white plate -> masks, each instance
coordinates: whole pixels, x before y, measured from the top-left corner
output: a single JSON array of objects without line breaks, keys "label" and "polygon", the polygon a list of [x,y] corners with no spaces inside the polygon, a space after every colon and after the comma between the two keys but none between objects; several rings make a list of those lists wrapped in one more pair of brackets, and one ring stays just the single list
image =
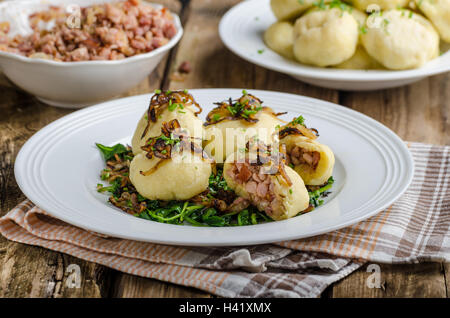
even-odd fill
[{"label": "white plate", "polygon": [[[101,182],[98,175],[105,165],[94,143],[98,142],[109,145],[130,142],[136,123],[147,107],[151,95],[142,95],[112,101],[72,113],[50,124],[31,137],[19,152],[15,165],[15,175],[20,188],[29,199],[55,217],[82,228],[112,236],[136,240],[178,245],[247,245],[295,239],[317,235],[347,226],[367,218],[386,208],[405,191],[413,176],[413,161],[405,144],[390,130],[371,118],[338,105],[297,95],[265,91],[250,90],[277,112],[289,111],[289,120],[293,116],[304,115],[309,126],[317,128],[320,134],[319,140],[332,148],[336,156],[335,181],[331,195],[323,206],[310,213],[287,220],[243,227],[209,228],[163,224],[133,217],[107,203],[107,196],[96,192],[96,184]],[[203,108],[203,117],[212,109],[213,103],[231,97],[238,98],[242,91],[237,89],[200,89],[190,91]]]},{"label": "white plate", "polygon": [[[379,70],[349,70],[313,67],[301,64],[283,57],[268,48],[263,42],[263,32],[277,20],[270,9],[270,0],[249,0],[236,5],[225,14],[220,22],[219,33],[224,44],[233,52],[247,61],[266,68],[290,75],[299,80],[315,85],[329,88],[345,90],[371,90],[395,87],[405,85],[419,80],[429,76],[450,71],[450,51],[447,52],[419,69],[401,71]],[[265,50],[260,55],[257,50]]]}]

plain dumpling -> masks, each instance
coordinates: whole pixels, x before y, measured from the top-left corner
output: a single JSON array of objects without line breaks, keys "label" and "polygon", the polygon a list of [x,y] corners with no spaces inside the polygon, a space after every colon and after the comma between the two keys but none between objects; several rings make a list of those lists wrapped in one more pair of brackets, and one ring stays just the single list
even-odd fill
[{"label": "plain dumpling", "polygon": [[389,10],[381,14],[378,27],[370,27],[366,28],[366,33],[361,35],[362,43],[368,54],[380,63],[387,68],[397,70],[418,68],[439,55],[439,36],[430,22],[420,15],[407,10]]},{"label": "plain dumpling", "polygon": [[202,137],[203,131],[202,121],[195,115],[192,107],[188,106],[181,111],[178,109],[171,111],[166,107],[160,114],[156,122],[151,122],[148,130],[144,137],[142,137],[143,134],[148,122],[147,112],[144,113],[138,123],[132,138],[132,150],[135,155],[142,152],[141,148],[150,137],[154,137],[160,135],[161,131],[161,126],[163,122],[168,122],[172,120],[177,119],[182,127],[188,131],[191,136]]},{"label": "plain dumpling", "polygon": [[[210,125],[205,128],[205,134],[208,141],[205,143],[205,151],[214,158],[217,163],[223,163],[228,156],[232,153],[239,151],[239,148],[245,147],[245,143],[251,139],[258,138],[265,143],[271,143],[276,127],[282,123],[276,116],[268,112],[260,111],[255,117],[259,120],[254,124],[243,119],[229,120],[222,121],[215,124]],[[241,140],[243,142],[237,142],[237,140]]]},{"label": "plain dumpling", "polygon": [[294,30],[293,23],[284,21],[280,21],[273,24],[265,31],[264,36],[264,41],[269,48],[281,55],[285,57],[290,59],[294,59],[293,50],[293,36]]},{"label": "plain dumpling", "polygon": [[135,187],[139,194],[148,199],[155,200],[187,200],[199,194],[207,189],[211,172],[211,163],[192,156],[181,156],[164,160],[152,174],[146,176],[141,173],[150,170],[156,166],[161,159],[155,157],[148,159],[144,153],[139,153],[133,159],[130,166],[130,180]]},{"label": "plain dumpling", "polygon": [[239,178],[240,169],[253,169],[257,168],[246,163],[236,163],[236,158],[242,157],[239,153],[232,154],[228,157],[224,166],[224,177],[229,187],[234,190],[237,195],[249,201],[261,211],[266,213],[270,217],[275,220],[281,220],[293,217],[308,208],[309,204],[309,194],[302,179],[294,170],[289,167],[285,166],[285,171],[292,184],[290,185],[286,184],[284,179],[280,175],[258,174],[260,176],[253,178],[249,178],[246,182],[241,182]]},{"label": "plain dumpling", "polygon": [[419,8],[424,14],[434,25],[438,31],[442,39],[443,40],[450,43],[450,0],[416,0],[416,3]]},{"label": "plain dumpling", "polygon": [[[313,0],[305,0],[301,1],[297,0],[271,0],[270,4],[272,10],[274,14],[278,20],[287,20],[294,19],[300,16],[304,12],[312,6],[317,1]],[[328,2],[330,1],[325,1]]]},{"label": "plain dumpling", "polygon": [[358,28],[358,23],[354,17],[348,11],[335,8],[328,8],[321,10],[313,10],[301,17],[295,22],[294,31],[294,56],[299,62],[323,67],[340,64],[354,55],[358,42],[359,33]]},{"label": "plain dumpling", "polygon": [[361,45],[358,45],[357,49],[354,55],[349,59],[333,67],[344,69],[359,69],[363,70],[376,69],[383,69],[382,65],[372,58]]},{"label": "plain dumpling", "polygon": [[360,27],[364,26],[367,18],[367,14],[362,11],[355,8],[351,8],[349,9],[351,14],[355,19]]},{"label": "plain dumpling", "polygon": [[371,8],[368,6],[376,6],[380,9],[383,10],[395,9],[401,7],[405,7],[408,3],[411,0],[351,0],[350,2],[358,9],[364,11],[365,11]]}]

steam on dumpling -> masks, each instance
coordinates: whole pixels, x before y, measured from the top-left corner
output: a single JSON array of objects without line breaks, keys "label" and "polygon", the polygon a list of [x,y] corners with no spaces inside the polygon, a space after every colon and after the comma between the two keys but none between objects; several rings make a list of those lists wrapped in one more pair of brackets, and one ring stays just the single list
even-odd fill
[{"label": "steam on dumpling", "polygon": [[307,185],[324,185],[332,175],[335,162],[335,158],[333,153],[329,147],[316,141],[316,135],[303,124],[303,117],[300,116],[285,126],[281,128],[279,134],[280,144],[285,146],[286,156],[286,163],[296,171]]},{"label": "steam on dumpling", "polygon": [[305,210],[309,207],[309,195],[304,183],[300,176],[293,170],[284,164],[280,157],[276,156],[270,147],[260,143],[255,146],[248,146],[245,153],[235,153],[230,155],[227,159],[224,165],[224,177],[229,187],[234,190],[237,195],[249,201],[261,211],[266,213],[270,217],[275,220],[281,220],[293,217]]},{"label": "steam on dumpling", "polygon": [[450,44],[450,0],[416,0],[416,3],[419,8],[425,15],[434,25],[438,31],[442,39]]},{"label": "steam on dumpling", "polygon": [[362,43],[368,54],[384,66],[390,69],[398,70],[418,68],[439,55],[439,36],[431,23],[420,15],[405,9],[403,10],[392,10],[383,12],[378,17],[374,15],[372,23],[376,25],[366,28],[366,33],[361,35]]},{"label": "steam on dumpling", "polygon": [[[317,1],[313,0],[305,0],[301,1],[297,0],[271,0],[271,8],[274,14],[278,20],[285,20],[294,19],[300,16],[304,12],[312,6]],[[328,2],[330,1],[325,1]]]},{"label": "steam on dumpling", "polygon": [[130,167],[130,180],[135,187],[139,194],[146,198],[153,200],[187,200],[199,194],[207,189],[211,172],[211,161],[192,137],[184,130],[180,126],[179,122],[175,119],[168,123],[164,122],[161,129],[162,135],[148,139],[142,153],[140,153],[133,158]]},{"label": "steam on dumpling", "polygon": [[290,59],[294,59],[293,50],[293,23],[289,22],[280,21],[273,24],[265,31],[264,36],[264,41],[269,48],[281,55],[285,57]]},{"label": "steam on dumpling", "polygon": [[322,9],[315,9],[310,11],[295,21],[294,30],[294,56],[299,62],[323,67],[336,65],[345,61],[353,56],[357,48],[359,34],[358,23],[351,13],[351,8],[343,3],[343,8],[333,8],[326,6]]},{"label": "steam on dumpling", "polygon": [[363,11],[370,10],[370,9],[375,10],[375,8],[378,8],[382,10],[396,9],[397,8],[406,6],[410,0],[351,0],[350,2],[358,9]]},{"label": "steam on dumpling", "polygon": [[223,163],[230,154],[243,149],[247,141],[251,139],[258,139],[266,143],[270,143],[276,128],[281,122],[271,108],[263,106],[261,100],[250,94],[244,93],[244,95],[235,101],[229,100],[221,103],[207,115],[205,126],[206,136],[205,151],[213,157],[217,163]]},{"label": "steam on dumpling", "polygon": [[[161,92],[154,95],[151,100],[148,111],[142,116],[135,130],[132,140],[132,150],[135,155],[143,151],[141,148],[150,137],[159,136],[162,123],[176,119],[184,129],[188,131],[191,136],[201,138],[203,133],[202,122],[196,115],[201,112],[201,108],[191,95],[185,91]],[[194,106],[199,108],[199,112],[195,112]]]}]

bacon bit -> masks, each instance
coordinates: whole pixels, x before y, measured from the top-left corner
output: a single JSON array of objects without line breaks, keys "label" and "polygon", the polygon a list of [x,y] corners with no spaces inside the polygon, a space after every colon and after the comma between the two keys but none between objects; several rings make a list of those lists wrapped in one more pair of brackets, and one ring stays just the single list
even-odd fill
[{"label": "bacon bit", "polygon": [[246,165],[243,165],[241,169],[240,168],[238,175],[237,173],[237,178],[242,182],[247,182],[252,175],[252,172],[250,171]]},{"label": "bacon bit", "polygon": [[[47,10],[33,13],[27,17],[33,33],[28,36],[17,35],[11,38],[5,35],[10,31],[8,22],[0,22],[0,34],[5,45],[2,50],[30,57],[41,57],[40,53],[45,53],[50,58],[58,61],[71,62],[91,60],[114,60],[148,52],[164,45],[177,34],[177,29],[172,16],[168,10],[155,8],[136,0],[128,0],[111,3],[97,4],[81,8],[81,25],[74,27],[68,24],[70,13],[66,12],[64,7],[50,6]],[[46,22],[54,21],[55,25],[52,30],[46,31],[41,29],[40,25],[42,21]],[[40,40],[40,36],[54,39],[44,43]],[[104,55],[104,49],[110,49],[112,54]],[[142,36],[145,32],[149,32],[142,44]],[[3,38],[4,34],[6,38],[6,43]]]},{"label": "bacon bit", "polygon": [[307,164],[313,168],[315,170],[320,160],[320,153],[316,151],[312,151],[310,152],[305,150],[298,146],[294,146],[296,147],[293,147],[289,155],[288,154],[289,161],[293,163],[294,165]]},{"label": "bacon bit", "polygon": [[187,61],[183,61],[185,62],[182,62],[178,68],[178,72],[187,74],[191,72],[191,66],[189,62]]},{"label": "bacon bit", "polygon": [[255,142],[247,141],[246,148],[247,160],[250,153],[256,155],[256,162],[251,161],[251,165],[256,166],[261,166],[260,173],[262,171],[266,174],[274,175],[279,173],[282,176],[285,183],[290,186],[292,185],[292,182],[287,174],[286,175],[285,166],[286,158],[285,147],[281,144],[278,151],[274,151],[271,145],[265,145],[262,141]]}]

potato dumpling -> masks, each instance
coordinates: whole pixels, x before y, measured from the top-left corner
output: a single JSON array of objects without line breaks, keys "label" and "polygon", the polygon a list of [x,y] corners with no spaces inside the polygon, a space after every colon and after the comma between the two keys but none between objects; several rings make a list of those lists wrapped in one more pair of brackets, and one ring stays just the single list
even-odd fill
[{"label": "potato dumpling", "polygon": [[376,26],[366,28],[367,31],[361,37],[362,43],[368,54],[380,63],[387,68],[397,70],[417,68],[439,55],[439,38],[438,34],[430,22],[418,14],[413,13],[407,10],[390,10],[382,13]]},{"label": "potato dumpling", "polygon": [[[228,156],[232,153],[239,151],[239,148],[245,147],[245,143],[251,139],[257,138],[266,143],[270,143],[272,139],[272,134],[276,131],[276,126],[282,123],[279,119],[270,113],[261,112],[255,116],[259,120],[254,124],[243,119],[235,120],[228,120],[222,121],[216,124],[210,125],[205,128],[206,134],[208,141],[205,146],[205,151],[213,157],[217,163],[223,163]],[[241,139],[241,143],[237,141]]]},{"label": "potato dumpling", "polygon": [[357,21],[347,10],[343,10],[336,8],[329,8],[321,10],[314,10],[304,15],[295,22],[294,31],[294,56],[299,62],[323,67],[340,64],[354,55],[357,46],[359,34]]},{"label": "potato dumpling", "polygon": [[289,135],[279,141],[280,143],[286,145],[287,161],[302,178],[306,185],[324,185],[332,175],[335,162],[335,158],[333,153],[329,147],[307,137],[296,135]]},{"label": "potato dumpling", "polygon": [[162,162],[154,172],[147,176],[140,173],[153,169],[161,159],[156,157],[149,159],[143,153],[139,153],[133,159],[130,165],[130,180],[135,187],[139,194],[148,199],[155,200],[187,200],[199,194],[207,189],[211,172],[211,163],[192,156],[184,156],[180,154],[171,159],[167,159]]},{"label": "potato dumpling", "polygon": [[132,139],[132,149],[134,154],[142,153],[141,146],[144,145],[148,138],[156,136],[160,134],[161,124],[164,122],[168,122],[174,119],[177,119],[183,128],[187,130],[192,135],[201,138],[203,130],[202,122],[199,118],[195,116],[193,109],[190,107],[185,107],[182,112],[178,110],[171,111],[167,108],[162,111],[158,119],[155,123],[151,123],[149,128],[145,136],[141,138],[147,124],[147,112],[143,115],[139,121]]},{"label": "potato dumpling", "polygon": [[309,204],[309,195],[302,179],[294,170],[287,166],[284,166],[285,171],[290,180],[291,185],[287,184],[284,179],[280,174],[266,174],[261,171],[262,167],[250,164],[242,160],[236,162],[237,158],[241,158],[242,154],[236,153],[229,156],[226,161],[223,174],[228,186],[235,191],[238,196],[250,201],[254,205],[261,211],[266,213],[270,217],[275,220],[281,220],[293,217],[308,208]]},{"label": "potato dumpling", "polygon": [[367,18],[367,14],[362,11],[358,10],[354,8],[352,8],[351,7],[350,12],[355,19],[358,23],[359,28],[360,27],[364,26]]},{"label": "potato dumpling", "polygon": [[450,0],[416,0],[416,3],[419,8],[425,15],[434,25],[438,31],[440,35],[443,40],[450,43]]},{"label": "potato dumpling", "polygon": [[243,91],[243,95],[239,99],[233,100],[231,99],[217,103],[219,105],[209,112],[206,118],[205,139],[205,152],[215,159],[217,163],[223,163],[229,154],[236,152],[245,147],[247,142],[253,140],[258,140],[271,144],[276,127],[282,123],[270,107],[263,106],[261,100],[255,96]]},{"label": "potato dumpling", "polygon": [[377,5],[381,10],[385,10],[394,9],[400,7],[404,7],[408,4],[409,0],[352,0],[348,2],[350,2],[358,9],[363,11],[367,10],[369,6],[373,5]]},{"label": "potato dumpling", "polygon": [[285,57],[290,59],[294,59],[293,50],[293,29],[294,31],[293,23],[289,22],[280,21],[273,24],[265,31],[264,36],[264,41],[269,48],[281,55]]},{"label": "potato dumpling", "polygon": [[360,45],[358,45],[357,49],[354,55],[349,59],[333,67],[344,69],[358,69],[362,70],[377,69],[382,69],[383,67],[378,62],[368,55],[365,49]]},{"label": "potato dumpling", "polygon": [[271,8],[274,14],[278,20],[285,20],[294,19],[298,17],[309,8],[317,1],[315,0],[301,0],[303,1],[295,0],[271,0],[270,5],[271,3]]}]

